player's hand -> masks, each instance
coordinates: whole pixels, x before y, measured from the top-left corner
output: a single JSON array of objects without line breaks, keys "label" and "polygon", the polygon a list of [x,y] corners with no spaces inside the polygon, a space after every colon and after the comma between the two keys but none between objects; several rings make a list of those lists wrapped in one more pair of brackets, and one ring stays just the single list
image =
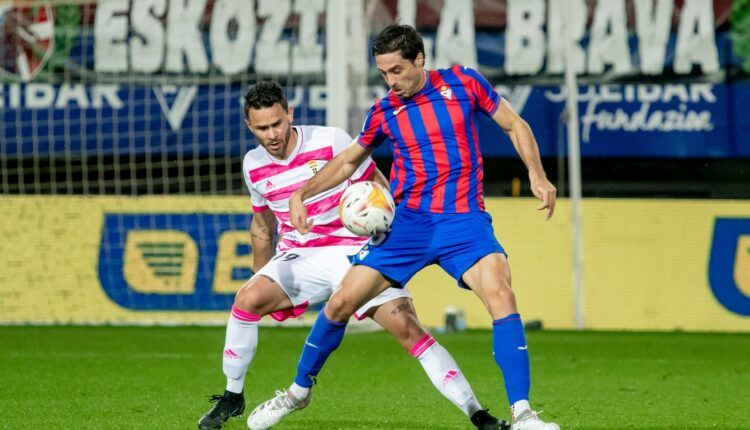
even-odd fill
[{"label": "player's hand", "polygon": [[541,200],[541,204],[537,206],[537,210],[546,210],[547,214],[546,219],[549,220],[553,215],[556,202],[556,195],[557,191],[554,185],[545,177],[530,177],[531,183],[531,190],[535,197]]},{"label": "player's hand", "polygon": [[305,234],[311,231],[313,224],[313,219],[307,219],[307,211],[300,194],[299,191],[295,191],[290,197],[289,202],[290,216],[290,220],[292,224],[300,233]]}]

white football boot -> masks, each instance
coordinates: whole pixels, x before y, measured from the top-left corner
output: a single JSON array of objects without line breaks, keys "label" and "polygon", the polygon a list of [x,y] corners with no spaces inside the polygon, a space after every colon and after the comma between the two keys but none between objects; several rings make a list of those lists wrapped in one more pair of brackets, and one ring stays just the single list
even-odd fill
[{"label": "white football boot", "polygon": [[291,395],[287,390],[277,390],[275,397],[262,403],[255,408],[248,417],[247,423],[249,430],[265,430],[277,424],[286,416],[295,411],[303,409],[310,403],[311,391],[304,400],[298,400]]},{"label": "white football boot", "polygon": [[529,409],[523,411],[512,421],[511,430],[560,430],[560,427],[555,423],[548,423],[543,421],[538,417],[537,413]]}]

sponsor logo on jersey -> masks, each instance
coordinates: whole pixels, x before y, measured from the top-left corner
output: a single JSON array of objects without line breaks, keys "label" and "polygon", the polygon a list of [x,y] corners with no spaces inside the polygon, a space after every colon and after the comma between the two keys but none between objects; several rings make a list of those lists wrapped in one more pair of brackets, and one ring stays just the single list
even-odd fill
[{"label": "sponsor logo on jersey", "polygon": [[313,173],[313,174],[317,174],[324,164],[325,163],[321,160],[311,160],[307,162],[308,166]]}]

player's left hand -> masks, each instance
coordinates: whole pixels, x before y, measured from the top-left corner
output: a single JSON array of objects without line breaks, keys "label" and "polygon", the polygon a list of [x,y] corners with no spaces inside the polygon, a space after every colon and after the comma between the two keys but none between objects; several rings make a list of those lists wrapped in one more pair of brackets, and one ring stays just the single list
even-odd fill
[{"label": "player's left hand", "polygon": [[535,197],[541,200],[541,204],[537,206],[537,210],[545,210],[546,208],[547,214],[546,219],[549,220],[553,215],[556,202],[556,195],[557,191],[555,186],[545,177],[530,177],[531,183],[531,190]]},{"label": "player's left hand", "polygon": [[298,190],[291,194],[289,201],[290,217],[291,224],[301,233],[306,234],[310,232],[314,223],[312,219],[307,219],[307,210],[302,200],[299,190]]}]

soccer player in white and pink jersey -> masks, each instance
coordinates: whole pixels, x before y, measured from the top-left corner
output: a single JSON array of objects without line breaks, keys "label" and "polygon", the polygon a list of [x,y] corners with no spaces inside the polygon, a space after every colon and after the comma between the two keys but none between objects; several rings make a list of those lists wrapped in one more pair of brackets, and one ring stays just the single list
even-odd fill
[{"label": "soccer player in white and pink jersey", "polygon": [[[357,253],[368,239],[353,235],[340,222],[337,210],[340,197],[348,185],[356,181],[371,180],[388,187],[388,183],[370,158],[347,181],[324,193],[312,197],[306,202],[314,225],[309,233],[301,234],[290,224],[288,197],[351,142],[351,137],[338,128],[314,126],[292,126],[293,110],[289,108],[282,89],[276,82],[262,81],[248,89],[244,102],[246,124],[260,145],[246,154],[243,164],[243,175],[252,198],[253,218],[250,226],[254,275],[237,293],[228,322],[223,357],[223,370],[227,378],[225,393],[211,398],[217,404],[199,420],[199,429],[219,429],[228,418],[242,414],[245,406],[243,393],[246,373],[256,351],[258,339],[258,321],[267,314],[278,320],[299,316],[308,306],[326,301],[349,268],[348,256]],[[468,416],[477,428],[487,430],[505,428],[506,423],[493,417],[480,406],[469,384],[451,356],[419,323],[410,297],[405,289],[390,288],[361,307],[356,314],[356,318],[370,317],[392,334],[401,345],[418,360],[437,389]],[[275,398],[259,406],[265,413],[249,416],[248,425],[251,429],[267,429],[292,412],[304,408],[310,402],[310,389],[294,384],[287,390],[279,390]],[[279,235],[275,256],[273,244],[275,233]]]}]

